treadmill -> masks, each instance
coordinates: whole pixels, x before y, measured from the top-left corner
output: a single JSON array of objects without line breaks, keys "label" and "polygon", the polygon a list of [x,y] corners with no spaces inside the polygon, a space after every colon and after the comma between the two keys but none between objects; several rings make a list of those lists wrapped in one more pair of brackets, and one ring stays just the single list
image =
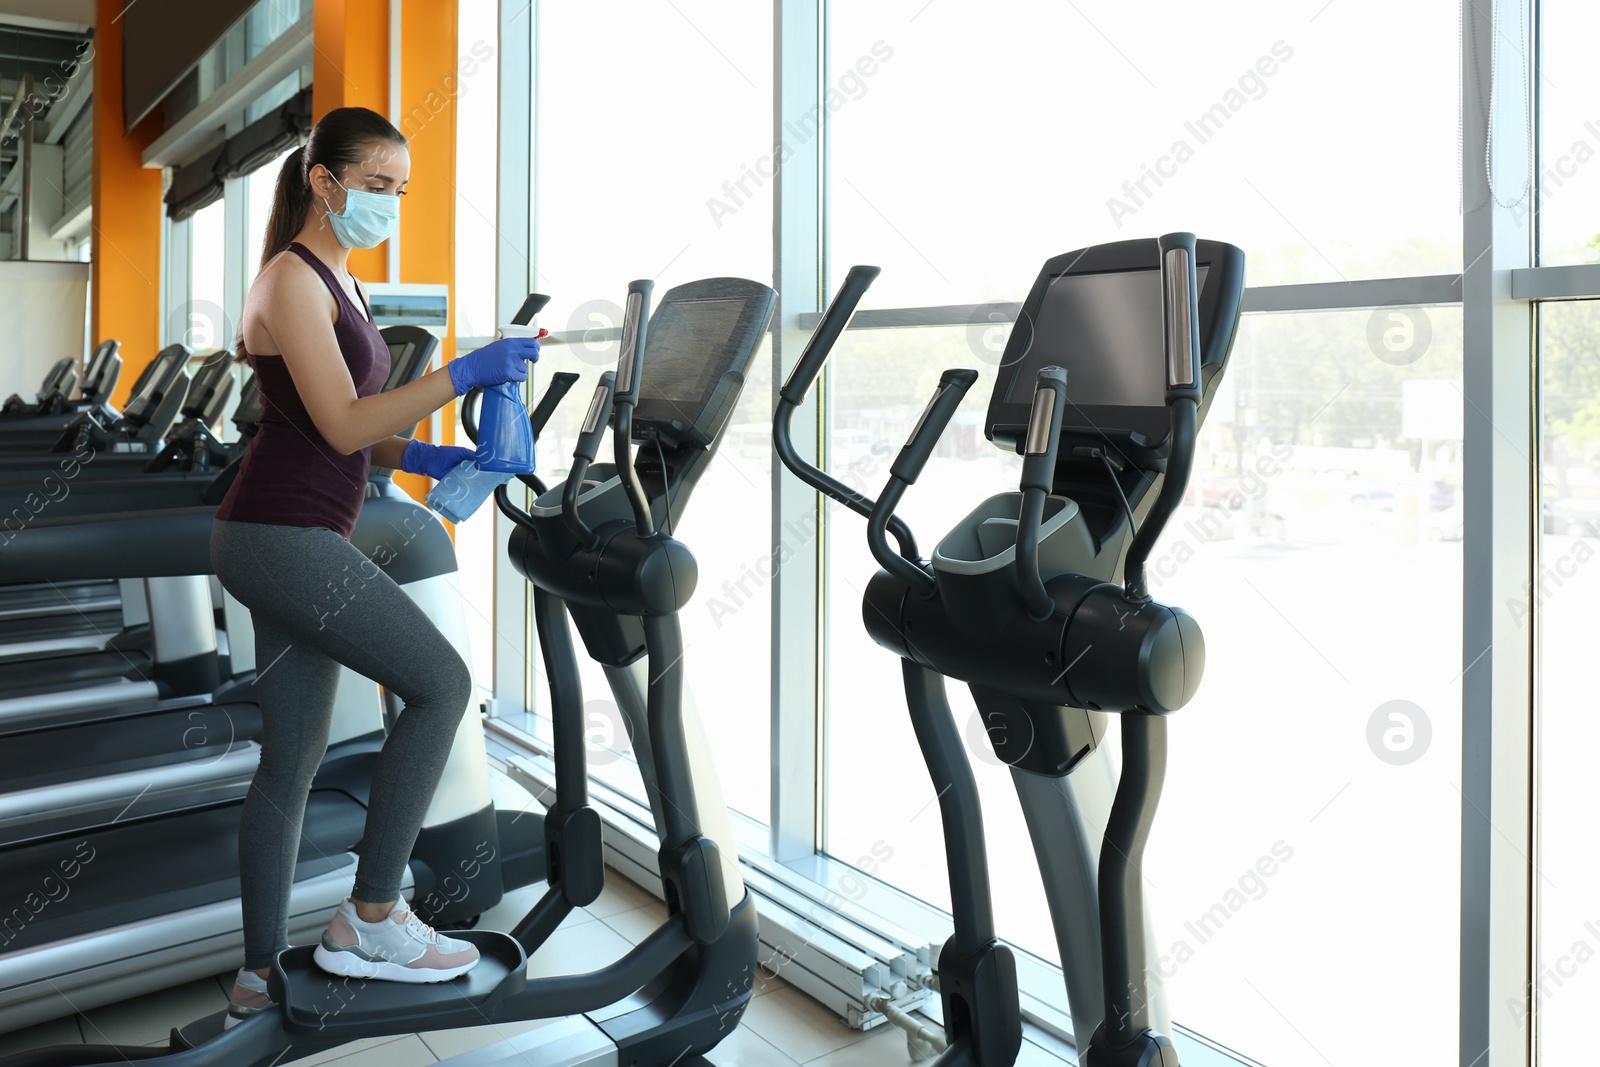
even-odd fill
[{"label": "treadmill", "polygon": [[[148,621],[142,586],[131,581],[56,581],[0,584],[0,663],[52,655],[101,650],[107,647],[107,636]],[[119,470],[169,469],[176,471],[224,465],[242,446],[220,443],[210,431],[233,389],[231,372],[224,380],[207,382],[204,372],[191,383],[184,421],[160,456],[147,460],[144,456],[96,455],[93,468],[48,466],[41,472],[35,456],[29,464],[15,457],[0,457],[0,486],[8,479],[18,479],[10,491],[0,488],[0,523],[12,520],[0,534],[1,539],[24,520],[32,521],[36,513],[62,502],[78,486],[86,486],[91,475],[103,477]],[[242,438],[253,431],[259,408],[253,404],[254,379],[247,381],[234,420]],[[83,481],[64,477],[76,468]]]},{"label": "treadmill", "polygon": [[[225,445],[213,433],[233,397],[235,385],[231,355],[218,351],[206,357],[193,377],[185,384],[176,420],[161,437],[153,453],[144,451],[131,452],[103,451],[82,460],[82,476],[97,479],[129,472],[223,467],[237,452]],[[0,482],[38,482],[40,468],[62,463],[60,450],[42,454],[0,454]],[[11,512],[4,490],[0,488],[0,515]]]},{"label": "treadmill", "polygon": [[46,374],[36,394],[35,402],[31,404],[23,400],[19,393],[8,397],[0,409],[0,418],[21,417],[56,414],[62,410],[67,398],[77,386],[78,376],[75,359],[66,358],[56,362]]},{"label": "treadmill", "polygon": [[[225,406],[232,381],[227,360],[206,366],[190,388],[190,395],[200,397],[184,408],[188,421],[155,456],[90,453],[63,455],[0,458],[0,545],[13,531],[45,514],[57,517],[119,511],[138,511],[219,504],[231,484],[260,415],[259,395],[252,378],[246,382],[233,417],[240,441],[225,445],[209,429]],[[381,330],[390,352],[391,370],[384,391],[415,379],[426,371],[439,345],[438,339],[420,327],[399,324]],[[115,632],[120,627],[96,618],[91,625],[80,625],[71,619],[57,619],[49,633],[10,635],[49,641],[93,633]],[[58,612],[82,618],[66,598],[58,597],[50,586],[35,582],[30,588],[29,618],[38,619],[54,603]],[[5,641],[6,606],[14,586],[0,585],[0,644]],[[0,552],[0,584],[10,577]],[[209,371],[218,377],[202,388]],[[21,494],[21,510],[13,498]]]},{"label": "treadmill", "polygon": [[[155,668],[148,626],[126,627],[120,618],[99,624],[83,616],[81,606],[46,583],[36,584],[21,597],[24,615],[34,626],[20,647],[0,647],[0,707],[9,699],[40,697],[88,687],[114,687],[122,683],[155,682],[162,693],[208,691],[218,683],[214,670]],[[42,481],[38,465],[26,461],[0,464],[0,481],[0,513],[15,518],[81,513],[106,500],[104,495],[78,491],[94,485],[112,489],[119,482],[59,477],[51,466]],[[208,363],[190,383],[181,431],[174,431],[174,443],[197,431],[209,435],[208,424],[218,419],[232,394],[233,382],[225,358]],[[152,461],[142,455],[98,457],[96,474],[113,474],[117,461],[138,472]],[[116,610],[121,611],[120,592],[112,585],[97,592],[117,596]],[[12,597],[0,592],[0,605],[11,605]],[[184,502],[193,503],[195,488],[191,486]],[[41,627],[53,614],[56,626]],[[158,606],[165,593],[156,591]]]},{"label": "treadmill", "polygon": [[[77,384],[76,361],[71,359],[58,362],[47,376],[33,405],[25,404],[18,395],[9,398],[0,412],[0,427],[32,425],[38,427],[50,424],[64,424],[66,416],[107,403],[120,375],[122,360],[119,353],[120,341],[108,340],[101,343],[87,362],[78,398],[70,399],[73,387]],[[62,372],[63,365],[72,369],[70,382]]]},{"label": "treadmill", "polygon": [[75,414],[63,425],[59,415],[0,427],[0,453],[14,454],[65,453],[84,449],[150,452],[151,443],[162,439],[176,416],[187,388],[189,350],[179,343],[163,350],[143,373],[126,408],[114,417],[111,408],[85,410]]},{"label": "treadmill", "polygon": [[[89,707],[141,698],[208,694],[219,684],[216,640],[209,630],[213,619],[211,591],[188,582],[143,582],[146,623],[90,630],[98,639],[85,648],[83,630],[70,626],[53,641],[31,648],[27,659],[0,650],[0,721],[9,715],[69,706]],[[219,504],[240,468],[241,453],[220,474],[210,470],[150,472],[139,469],[102,472],[98,464],[119,458],[113,455],[86,461],[82,476],[70,482],[66,495],[34,510],[25,501],[38,496],[38,470],[18,472],[21,482],[0,482],[0,512],[32,514],[32,521],[122,513],[146,513]],[[391,351],[391,372],[384,389],[411,382],[427,369],[439,340],[416,326],[400,326],[383,331]],[[232,386],[226,360],[205,367],[194,381],[201,394],[193,418],[200,423],[222,410]],[[29,605],[37,617],[40,599],[48,605],[50,596],[35,584]],[[15,579],[10,553],[0,553],[0,577]],[[259,415],[259,401],[235,414],[253,422]],[[154,458],[130,457],[136,463],[162,462],[165,451]],[[74,612],[67,598],[60,598],[60,611]],[[81,577],[70,565],[56,572]]]}]

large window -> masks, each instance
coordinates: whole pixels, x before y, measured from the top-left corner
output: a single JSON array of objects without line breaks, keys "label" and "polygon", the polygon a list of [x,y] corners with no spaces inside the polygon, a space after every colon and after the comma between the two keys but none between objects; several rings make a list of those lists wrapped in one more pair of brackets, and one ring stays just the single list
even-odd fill
[{"label": "large window", "polygon": [[245,278],[253,280],[259,268],[278,179],[288,152],[253,172],[246,179],[247,228]]},{"label": "large window", "polygon": [[[1537,685],[1540,722],[1538,758],[1541,848],[1537,863],[1540,904],[1538,987],[1541,997],[1537,1018],[1542,1059],[1552,1063],[1584,1057],[1592,1046],[1593,1005],[1600,1002],[1600,968],[1593,963],[1600,948],[1600,916],[1593,887],[1600,882],[1600,856],[1592,846],[1594,817],[1600,798],[1589,762],[1600,746],[1600,722],[1593,713],[1593,680],[1588,667],[1593,635],[1592,606],[1600,594],[1600,437],[1600,303],[1585,301],[1544,304],[1539,315],[1542,382],[1540,556],[1537,583],[1515,608],[1526,627],[1537,627],[1541,655]],[[1507,1005],[1521,1026],[1530,1024],[1528,1003]]]},{"label": "large window", "polygon": [[187,223],[190,240],[188,296],[169,332],[172,338],[187,345],[197,354],[232,345],[232,326],[225,313],[226,302],[224,285],[226,250],[224,226],[226,202],[219,200],[195,214]]},{"label": "large window", "polygon": [[[871,306],[918,306],[1015,298],[1032,265],[1072,247],[1184,229],[1233,241],[1249,252],[1251,285],[1459,272],[1462,264],[1458,196],[1456,3],[1451,0],[1345,0],[1318,10],[1264,0],[1230,4],[1226,19],[1207,5],[1162,4],[1159,9],[1105,2],[1049,5],[1009,0],[986,4],[980,17],[968,5],[898,1],[830,5],[831,178],[828,207],[836,277],[852,262],[884,266]],[[1352,57],[1369,53],[1377,26],[1388,41],[1405,41],[1404,61],[1352,66]]]},{"label": "large window", "polygon": [[[654,278],[658,298],[674,284],[711,276],[740,276],[766,282],[772,276],[772,7],[715,0],[663,4],[635,0],[615,5],[536,4],[537,90],[534,120],[536,287],[553,298],[541,322],[573,343],[563,351],[552,344],[541,362],[541,376],[567,365],[586,374],[564,411],[576,420],[597,373],[615,361],[613,335],[630,278]],[[761,821],[767,819],[769,782],[765,757],[769,735],[771,581],[747,576],[765,558],[770,529],[771,464],[758,430],[770,420],[770,356],[763,353],[751,373],[730,432],[746,446],[726,445],[698,488],[681,530],[700,563],[699,594],[683,618],[688,676],[733,808]],[[559,424],[542,439],[540,463],[565,468],[573,436]],[[605,686],[586,681],[589,698],[605,699]]]},{"label": "large window", "polygon": [[[1156,596],[1191,609],[1207,634],[1207,673],[1196,700],[1173,718],[1168,783],[1145,867],[1175,1020],[1268,1064],[1364,1059],[1375,1046],[1395,1062],[1449,1059],[1457,1015],[1460,863],[1462,476],[1461,314],[1457,307],[1246,316],[1221,394],[1203,431],[1191,495],[1152,554]],[[1371,1012],[1351,1026],[1348,991],[1359,987],[1372,1003],[1406,1003],[1405,1013]],[[1397,589],[1415,610],[1385,609]]]},{"label": "large window", "polygon": [[[1537,208],[1539,261],[1551,265],[1597,262],[1600,258],[1600,229],[1591,207],[1600,195],[1600,124],[1593,108],[1596,77],[1585,46],[1600,30],[1600,8],[1583,0],[1541,0],[1540,11],[1538,99],[1540,144],[1536,189],[1529,189],[1530,168],[1517,160],[1508,161],[1497,176],[1495,194],[1525,219]],[[1508,106],[1527,107],[1526,102],[1511,95]]]}]

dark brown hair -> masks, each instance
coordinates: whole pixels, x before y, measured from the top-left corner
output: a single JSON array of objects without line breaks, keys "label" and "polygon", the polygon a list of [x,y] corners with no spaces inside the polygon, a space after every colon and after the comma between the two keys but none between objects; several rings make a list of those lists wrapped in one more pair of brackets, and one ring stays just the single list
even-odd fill
[{"label": "dark brown hair", "polygon": [[[320,164],[336,174],[340,168],[366,159],[371,142],[386,141],[405,147],[408,139],[385,118],[372,110],[360,107],[344,107],[330,110],[313,126],[305,145],[295,150],[285,159],[277,180],[259,266],[263,267],[287,247],[306,222],[313,201],[309,175],[311,168]],[[241,322],[236,348],[238,360],[244,358],[243,331]]]}]

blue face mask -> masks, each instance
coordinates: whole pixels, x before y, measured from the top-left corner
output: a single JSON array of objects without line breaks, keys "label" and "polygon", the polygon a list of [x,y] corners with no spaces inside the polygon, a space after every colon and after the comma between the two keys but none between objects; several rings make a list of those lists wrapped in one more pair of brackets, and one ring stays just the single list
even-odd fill
[{"label": "blue face mask", "polygon": [[397,195],[380,194],[346,188],[335,178],[335,182],[346,191],[346,201],[343,214],[335,214],[326,200],[329,221],[337,240],[345,248],[373,248],[394,234],[398,224],[399,200]]}]

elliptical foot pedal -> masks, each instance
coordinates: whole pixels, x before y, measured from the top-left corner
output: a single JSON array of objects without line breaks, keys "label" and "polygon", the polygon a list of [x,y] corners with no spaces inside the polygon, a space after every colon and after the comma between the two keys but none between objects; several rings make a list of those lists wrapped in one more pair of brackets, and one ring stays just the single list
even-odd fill
[{"label": "elliptical foot pedal", "polygon": [[506,934],[492,931],[452,932],[451,936],[474,944],[481,958],[471,970],[451,980],[434,983],[410,983],[340,976],[325,971],[313,961],[314,946],[293,947],[280,953],[268,981],[270,997],[284,1007],[283,1029],[290,1034],[349,1040],[366,1037],[479,1024],[489,1021],[493,1008],[505,998],[522,991],[526,984],[526,956],[518,942]]},{"label": "elliptical foot pedal", "polygon": [[169,1038],[169,1046],[172,1052],[185,1051],[196,1047],[222,1034],[224,1023],[229,1013],[225,1010],[200,1018],[181,1027],[171,1027]]}]

